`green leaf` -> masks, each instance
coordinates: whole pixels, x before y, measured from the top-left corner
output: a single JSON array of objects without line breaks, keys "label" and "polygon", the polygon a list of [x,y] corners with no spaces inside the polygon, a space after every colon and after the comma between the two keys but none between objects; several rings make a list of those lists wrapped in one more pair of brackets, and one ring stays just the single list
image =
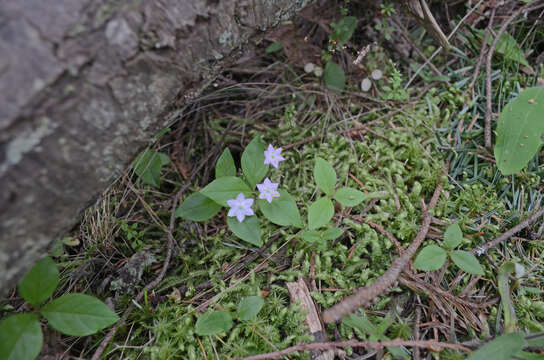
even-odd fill
[{"label": "green leaf", "polygon": [[119,317],[113,312],[101,301],[94,297],[83,294],[74,293],[63,296],[54,300],[43,307],[40,312],[47,320],[52,327],[64,334],[74,336],[85,336],[96,333],[98,331],[111,325],[119,320]]},{"label": "green leaf", "polygon": [[269,166],[264,164],[265,156],[264,157],[265,145],[259,137],[255,137],[247,146],[242,155],[241,160],[242,171],[249,183],[251,189],[255,188],[256,184],[260,183],[265,177],[268,170]]},{"label": "green leaf", "polygon": [[355,30],[357,23],[356,17],[350,16],[341,19],[337,24],[331,24],[334,30],[330,36],[330,39],[336,42],[337,48],[341,48],[352,36]]},{"label": "green leaf", "polygon": [[324,82],[327,87],[332,91],[339,94],[344,90],[345,86],[345,74],[342,68],[337,64],[331,61],[329,61],[326,65],[324,70],[323,77]]},{"label": "green leaf", "polygon": [[337,180],[336,173],[332,166],[326,161],[320,157],[316,157],[315,161],[314,170],[314,178],[317,185],[326,195],[331,195],[334,190]]},{"label": "green leaf", "polygon": [[260,311],[264,305],[264,299],[259,296],[250,296],[243,299],[238,305],[237,312],[240,320],[246,321],[251,319],[255,317]]},{"label": "green leaf", "polygon": [[0,358],[4,360],[31,360],[36,358],[39,354],[41,350],[43,341],[43,336],[38,317],[34,314],[17,314],[3,319],[0,323]]},{"label": "green leaf", "polygon": [[227,147],[217,161],[215,169],[215,175],[216,179],[227,176],[236,176],[236,167],[230,150]]},{"label": "green leaf", "polygon": [[132,167],[137,175],[143,182],[156,187],[160,187],[160,178],[162,170],[162,167],[168,165],[170,162],[169,156],[151,149],[146,149],[136,157],[136,158],[133,162]]},{"label": "green leaf", "polygon": [[498,289],[501,299],[503,309],[504,323],[504,329],[505,333],[511,333],[515,331],[517,320],[515,311],[510,294],[509,279],[509,275],[515,271],[515,263],[511,262],[506,262],[499,268],[498,275]]},{"label": "green leaf", "polygon": [[429,245],[422,249],[416,258],[414,262],[413,267],[420,270],[428,271],[432,271],[440,269],[444,264],[447,258],[447,254],[445,250],[440,247],[436,245]]},{"label": "green leaf", "polygon": [[323,239],[328,240],[334,240],[341,236],[344,232],[345,231],[339,228],[333,227],[334,228],[330,228],[324,231],[322,234]]},{"label": "green leaf", "polygon": [[216,215],[221,209],[221,205],[218,204],[211,199],[205,196],[198,192],[195,192],[187,197],[175,212],[175,217],[180,217],[187,220],[196,221],[204,221],[209,219]]},{"label": "green leaf", "polygon": [[466,360],[509,360],[514,355],[521,351],[526,345],[526,341],[521,333],[510,333],[498,337],[491,341],[472,353]]},{"label": "green leaf", "polygon": [[215,180],[202,189],[200,193],[216,202],[217,203],[223,206],[227,206],[227,200],[235,199],[241,192],[247,197],[252,195],[251,191],[245,182],[239,178],[230,176],[226,176]]},{"label": "green leaf", "polygon": [[262,246],[261,232],[260,227],[258,220],[256,216],[250,216],[245,218],[242,222],[239,222],[236,217],[227,217],[227,224],[230,230],[239,238],[256,246]]},{"label": "green leaf", "polygon": [[48,299],[54,293],[59,281],[59,273],[56,263],[49,257],[45,257],[45,258],[36,263],[27,273],[18,285],[19,292],[26,301],[34,307],[38,307]]},{"label": "green leaf", "polygon": [[326,248],[326,241],[323,237],[323,232],[315,230],[311,230],[303,232],[301,236],[304,241],[316,247],[321,250],[325,250]]},{"label": "green leaf", "polygon": [[298,227],[302,227],[302,222],[298,208],[294,199],[285,190],[279,189],[280,197],[278,198],[274,198],[272,202],[268,204],[268,201],[261,199],[258,200],[259,207],[264,216],[273,223],[282,226],[288,226],[292,225]]},{"label": "green leaf", "polygon": [[516,358],[528,360],[543,360],[543,355],[540,353],[532,353],[524,351],[521,351],[515,354],[515,356]]},{"label": "green leaf", "polygon": [[484,271],[476,257],[470,253],[466,251],[459,250],[455,250],[450,253],[451,260],[460,268],[467,273],[479,275],[484,275]]},{"label": "green leaf", "polygon": [[280,50],[283,48],[282,44],[279,42],[274,42],[268,46],[265,50],[266,53],[268,54],[279,51]]},{"label": "green leaf", "polygon": [[202,314],[198,319],[196,323],[195,330],[197,334],[202,336],[219,334],[220,333],[225,332],[231,329],[233,324],[231,316],[227,313],[222,311],[213,311]]},{"label": "green leaf", "polygon": [[[503,32],[498,40],[496,45],[495,52],[502,55],[505,58],[513,61],[525,66],[530,67],[529,63],[527,61],[521,48],[514,37],[507,32]],[[483,40],[485,36],[486,30],[477,30],[478,37]],[[495,35],[491,35],[488,40],[488,45],[492,44]]]},{"label": "green leaf", "polygon": [[449,249],[452,249],[456,247],[461,244],[463,237],[462,231],[457,223],[454,223],[447,228],[444,234],[444,246]]},{"label": "green leaf", "polygon": [[521,170],[538,151],[543,143],[541,138],[544,134],[544,121],[542,121],[542,115],[544,112],[544,88],[540,87],[533,87],[522,91],[517,98],[506,105],[498,119],[497,124],[497,135],[494,153],[497,165],[501,172],[505,175],[513,174]]},{"label": "green leaf", "polygon": [[332,201],[329,199],[324,197],[319,199],[310,205],[308,212],[308,221],[309,229],[312,230],[316,229],[325,225],[330,221],[334,214],[334,207]]},{"label": "green leaf", "polygon": [[338,189],[334,195],[334,199],[340,203],[344,206],[352,207],[359,204],[367,198],[367,195],[360,191],[349,187],[345,187]]}]

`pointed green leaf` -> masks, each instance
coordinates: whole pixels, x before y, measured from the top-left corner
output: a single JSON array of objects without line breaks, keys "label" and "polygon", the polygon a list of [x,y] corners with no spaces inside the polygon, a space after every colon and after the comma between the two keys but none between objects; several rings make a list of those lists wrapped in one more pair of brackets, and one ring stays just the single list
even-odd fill
[{"label": "pointed green leaf", "polygon": [[119,317],[97,298],[83,294],[74,293],[63,296],[54,300],[43,307],[40,312],[47,320],[52,327],[64,334],[74,336],[85,336],[96,333],[98,331],[111,325],[120,319]]},{"label": "pointed green leaf", "polygon": [[169,156],[151,149],[146,149],[136,157],[136,158],[133,162],[132,166],[136,174],[143,182],[156,187],[160,187],[160,178],[162,171],[162,167],[167,165],[171,162]]},{"label": "pointed green leaf", "polygon": [[260,311],[264,305],[264,299],[259,296],[250,296],[243,299],[238,305],[237,312],[240,319],[245,321],[250,320],[256,316]]},{"label": "pointed green leaf", "polygon": [[331,61],[326,64],[323,75],[323,80],[326,86],[332,91],[339,94],[344,90],[345,86],[345,74],[342,68],[337,64]]},{"label": "pointed green leaf", "polygon": [[445,250],[440,247],[436,245],[429,245],[422,249],[416,258],[414,262],[413,267],[420,270],[428,271],[432,271],[440,269],[444,264],[446,260],[447,254]]},{"label": "pointed green leaf", "polygon": [[262,246],[261,232],[260,227],[258,220],[256,216],[250,216],[245,218],[242,222],[239,222],[236,217],[227,217],[227,224],[230,230],[239,238],[256,246]]},{"label": "pointed green leaf", "polygon": [[280,50],[283,48],[282,44],[279,42],[274,42],[268,46],[265,50],[265,51],[267,54],[279,51]]},{"label": "pointed green leaf", "polygon": [[459,250],[455,250],[450,253],[450,257],[455,264],[464,271],[468,273],[479,275],[484,275],[484,271],[480,264],[475,256],[470,253],[466,251]]},{"label": "pointed green leaf", "polygon": [[272,202],[268,204],[268,201],[261,199],[258,200],[259,207],[265,217],[273,223],[282,226],[287,226],[292,225],[298,227],[302,227],[302,222],[298,208],[294,199],[285,190],[279,189],[280,197],[278,198],[274,198]]},{"label": "pointed green leaf", "polygon": [[216,179],[227,176],[236,176],[236,167],[230,150],[227,147],[217,161],[215,169],[215,175]]},{"label": "pointed green leaf", "polygon": [[367,195],[360,191],[349,187],[345,187],[338,189],[334,195],[334,199],[339,202],[344,206],[352,207],[359,204],[367,198]]},{"label": "pointed green leaf", "polygon": [[255,188],[256,184],[260,183],[265,177],[268,170],[269,166],[264,164],[265,156],[264,157],[265,145],[259,137],[255,137],[247,146],[242,155],[241,162],[242,170],[245,177],[247,179],[251,189]]},{"label": "pointed green leaf", "polygon": [[334,207],[332,201],[329,199],[324,197],[319,199],[310,205],[308,212],[308,221],[309,229],[312,230],[317,229],[325,225],[330,221],[334,214]]},{"label": "pointed green leaf", "polygon": [[497,124],[497,135],[494,153],[497,165],[501,172],[505,175],[513,174],[521,170],[538,151],[542,144],[542,137],[544,134],[544,121],[542,121],[542,114],[544,114],[544,88],[540,87],[533,87],[522,91],[517,98],[506,105],[498,119]]},{"label": "pointed green leaf", "polygon": [[317,185],[325,194],[330,195],[334,190],[337,180],[335,171],[331,165],[326,161],[320,157],[316,157],[314,168],[314,178]]},{"label": "pointed green leaf", "polygon": [[220,210],[221,206],[209,198],[203,195],[198,192],[195,192],[187,197],[175,212],[175,217],[180,217],[187,220],[196,221],[204,221],[209,219],[216,215]]},{"label": "pointed green leaf", "polygon": [[0,358],[7,360],[31,360],[36,358],[39,354],[41,350],[43,341],[43,336],[38,317],[34,314],[17,314],[3,319],[0,323]]},{"label": "pointed green leaf", "polygon": [[251,196],[251,191],[244,181],[237,177],[226,176],[215,180],[209,184],[200,191],[201,194],[211,199],[222,206],[227,206],[227,200],[235,199],[241,192],[247,197]]},{"label": "pointed green leaf", "polygon": [[341,236],[344,232],[345,231],[339,228],[333,227],[334,228],[330,228],[324,231],[322,234],[323,239],[328,240],[334,240]]},{"label": "pointed green leaf", "polygon": [[202,336],[219,334],[220,333],[225,332],[231,329],[233,324],[231,316],[227,313],[222,311],[213,311],[202,314],[198,319],[196,323],[195,330],[197,334]]},{"label": "pointed green leaf", "polygon": [[454,223],[447,228],[444,234],[444,246],[449,249],[452,249],[456,247],[461,244],[463,237],[462,231],[457,223]]},{"label": "pointed green leaf", "polygon": [[48,299],[54,293],[59,281],[59,272],[56,264],[50,257],[46,257],[38,262],[31,268],[20,282],[18,286],[19,293],[26,301],[34,307],[38,307]]},{"label": "pointed green leaf", "polygon": [[521,333],[511,333],[500,336],[486,344],[471,354],[466,360],[509,360],[514,355],[521,351],[526,345],[526,341]]}]

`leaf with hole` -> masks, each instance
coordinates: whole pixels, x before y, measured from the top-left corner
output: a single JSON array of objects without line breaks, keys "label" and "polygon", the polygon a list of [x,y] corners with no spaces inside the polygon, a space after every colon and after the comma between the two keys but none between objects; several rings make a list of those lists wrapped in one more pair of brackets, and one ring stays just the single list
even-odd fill
[{"label": "leaf with hole", "polygon": [[39,354],[41,350],[43,341],[43,335],[38,317],[34,314],[18,314],[7,317],[0,322],[0,358],[8,360],[31,360],[36,358]]},{"label": "leaf with hole", "polygon": [[52,327],[64,334],[74,336],[85,336],[93,334],[111,325],[119,320],[118,316],[106,306],[103,302],[96,298],[85,294],[72,293],[60,297],[45,305],[40,312],[47,320]]},{"label": "leaf with hole", "polygon": [[445,250],[440,247],[436,245],[429,245],[424,247],[417,256],[414,262],[413,267],[420,270],[428,271],[432,271],[440,269],[444,264],[447,258],[447,254]]},{"label": "leaf with hole", "polygon": [[261,235],[260,225],[256,216],[250,216],[245,218],[242,222],[239,222],[236,217],[227,217],[227,224],[230,230],[239,238],[256,246],[262,246],[262,242]]},{"label": "leaf with hole", "polygon": [[326,161],[320,157],[316,157],[313,172],[315,181],[317,186],[327,195],[331,195],[334,190],[336,184],[337,178],[336,173],[333,167]]},{"label": "leaf with hole", "polygon": [[59,280],[59,273],[56,263],[49,257],[45,257],[45,258],[36,263],[27,273],[20,282],[18,286],[19,293],[26,301],[34,307],[38,307],[48,299],[53,293],[57,287]]},{"label": "leaf with hole", "polygon": [[222,311],[213,311],[202,314],[198,319],[196,323],[195,330],[198,335],[204,336],[209,335],[213,335],[228,331],[232,328],[233,324],[231,316],[227,313]]},{"label": "leaf with hole", "polygon": [[497,121],[497,135],[494,153],[497,165],[503,175],[508,175],[513,174],[519,171],[533,158],[540,148],[542,144],[542,137],[544,134],[544,121],[542,121],[542,114],[544,114],[544,88],[540,87],[534,87],[523,90],[516,99],[508,103],[504,108]]},{"label": "leaf with hole", "polygon": [[319,228],[327,224],[332,218],[334,214],[334,207],[332,202],[330,199],[323,197],[311,204],[308,210],[308,224],[310,230],[314,230]]},{"label": "leaf with hole", "polygon": [[209,219],[216,215],[221,209],[221,205],[215,202],[211,199],[203,195],[198,192],[195,192],[187,197],[175,212],[175,217],[180,217],[187,220],[196,221],[204,221]]},{"label": "leaf with hole", "polygon": [[237,313],[240,319],[244,321],[250,320],[256,316],[260,311],[264,305],[264,299],[259,296],[250,296],[243,299],[238,305],[237,309]]},{"label": "leaf with hole", "polygon": [[284,189],[279,189],[280,196],[276,198],[270,203],[268,201],[261,199],[258,200],[259,207],[264,216],[273,223],[282,226],[288,226],[292,225],[296,227],[302,227],[302,222],[299,210],[294,199]]},{"label": "leaf with hole", "polygon": [[455,250],[450,253],[451,260],[460,268],[464,271],[471,274],[480,275],[484,275],[484,271],[476,257],[469,252],[460,250]]},{"label": "leaf with hole", "polygon": [[221,155],[217,161],[215,169],[215,175],[216,179],[221,177],[230,176],[236,176],[236,167],[230,149],[226,148]]},{"label": "leaf with hole", "polygon": [[346,81],[344,72],[342,68],[337,64],[331,61],[326,64],[323,74],[323,80],[326,86],[332,91],[339,94],[344,90]]},{"label": "leaf with hole", "polygon": [[243,180],[237,177],[226,176],[215,180],[209,184],[200,191],[201,194],[211,199],[222,206],[227,206],[227,200],[235,199],[241,192],[247,197],[251,197],[251,190]]},{"label": "leaf with hole", "polygon": [[264,151],[265,153],[265,145],[259,137],[255,137],[247,146],[242,154],[241,163],[243,173],[249,184],[251,189],[255,188],[256,184],[260,183],[265,178],[267,171],[268,173],[269,166],[264,164],[265,158]]},{"label": "leaf with hole", "polygon": [[345,187],[338,189],[335,193],[333,198],[344,206],[351,207],[355,206],[359,204],[367,198],[367,195],[360,191],[349,187]]},{"label": "leaf with hole", "polygon": [[462,231],[457,223],[454,223],[447,228],[444,234],[444,246],[449,249],[452,249],[456,247],[461,244],[463,237]]}]

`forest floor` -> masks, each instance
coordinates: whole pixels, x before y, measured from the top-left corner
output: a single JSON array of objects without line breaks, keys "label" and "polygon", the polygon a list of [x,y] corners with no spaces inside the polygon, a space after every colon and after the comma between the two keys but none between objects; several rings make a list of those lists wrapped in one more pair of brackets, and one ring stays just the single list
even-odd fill
[{"label": "forest floor", "polygon": [[[310,359],[310,350],[283,354],[278,351],[317,340],[324,342],[311,352],[325,350],[320,359],[423,358],[461,359],[490,340],[514,333],[529,339],[524,352],[516,353],[517,358],[542,358],[544,323],[544,248],[542,215],[530,217],[543,206],[544,151],[538,152],[519,172],[504,176],[497,166],[493,149],[498,133],[491,132],[492,147],[486,141],[486,116],[493,130],[504,107],[526,88],[542,85],[544,54],[543,8],[514,14],[525,2],[507,0],[495,9],[486,1],[431,7],[447,35],[452,32],[450,52],[440,51],[436,41],[394,5],[379,2],[369,10],[349,1],[319,13],[310,7],[291,23],[281,25],[215,79],[195,99],[184,98],[170,109],[173,125],[159,133],[151,145],[85,215],[78,227],[51,252],[62,272],[58,293],[81,292],[100,297],[121,316],[123,321],[95,335],[81,338],[62,336],[48,329],[41,358],[90,358],[100,350],[102,359],[231,359],[272,352],[279,359]],[[227,225],[227,208],[205,222],[186,220],[193,215],[176,211],[187,198],[216,179],[217,161],[227,147],[238,166],[247,145],[255,138],[282,149],[283,161],[266,175],[294,198],[302,220],[312,216],[309,208],[323,193],[314,170],[317,156],[333,166],[339,186],[348,186],[366,195],[363,201],[351,207],[334,200],[334,214],[326,228],[342,230],[335,236],[310,239],[308,227],[277,226],[255,209],[260,225],[260,247],[238,238]],[[365,286],[368,292],[355,305],[344,302],[350,315],[332,322],[324,312]],[[257,296],[264,300],[252,316],[243,316],[239,309],[244,299]],[[212,312],[231,314],[228,326],[219,321],[197,326],[198,319]],[[349,15],[359,19],[354,32],[345,42],[339,25]],[[418,237],[424,240],[414,256],[399,266],[399,261]],[[475,255],[464,262],[454,257],[454,248]],[[338,63],[341,73],[324,68],[327,61]],[[504,24],[504,37],[494,45],[492,40]],[[21,298],[13,297],[8,308],[21,307]],[[449,245],[457,228],[462,232],[454,247]],[[318,317],[309,325],[309,313]],[[489,79],[491,92],[485,91]]]}]

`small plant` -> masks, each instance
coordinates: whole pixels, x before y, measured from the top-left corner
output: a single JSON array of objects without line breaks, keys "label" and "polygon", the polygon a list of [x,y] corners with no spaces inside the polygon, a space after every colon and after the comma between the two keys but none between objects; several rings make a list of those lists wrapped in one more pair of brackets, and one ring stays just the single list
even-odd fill
[{"label": "small plant", "polygon": [[390,59],[390,64],[392,68],[391,76],[389,80],[390,86],[383,86],[384,93],[382,94],[382,98],[386,100],[402,101],[409,99],[409,95],[407,91],[403,88],[402,83],[402,75],[400,71],[396,67],[394,63]]},{"label": "small plant", "polygon": [[332,23],[330,24],[332,31],[329,37],[329,44],[327,50],[323,52],[322,59],[326,64],[323,73],[323,80],[326,86],[332,91],[336,93],[340,93],[344,90],[346,81],[343,69],[336,63],[331,60],[333,55],[338,48],[342,49],[348,40],[352,37],[357,25],[357,20],[354,16],[342,18],[338,23]]},{"label": "small plant", "polygon": [[132,164],[134,170],[140,181],[155,187],[160,188],[160,180],[162,168],[170,163],[170,158],[166,154],[150,149],[146,149],[136,157]]},{"label": "small plant", "polygon": [[0,358],[5,359],[30,360],[38,356],[42,348],[43,336],[39,317],[43,316],[51,327],[66,335],[75,336],[85,336],[93,334],[109,326],[118,321],[119,317],[102,302],[96,298],[88,295],[76,293],[67,294],[55,299],[44,305],[47,299],[54,293],[59,281],[59,272],[57,266],[51,258],[46,257],[34,265],[19,283],[18,288],[20,294],[29,305],[36,309],[32,312],[13,315],[3,319],[0,323]]},{"label": "small plant", "polygon": [[391,36],[394,31],[394,27],[389,24],[389,19],[396,11],[392,3],[385,2],[380,5],[380,13],[382,17],[381,21],[375,25],[375,29],[379,31],[379,32],[383,32],[384,36],[388,41],[391,40]]},{"label": "small plant", "polygon": [[429,245],[423,248],[417,256],[413,266],[417,269],[427,271],[432,271],[440,269],[444,264],[448,256],[459,268],[468,273],[479,275],[483,275],[484,271],[476,257],[469,252],[461,250],[453,250],[462,243],[463,235],[459,226],[456,222],[448,227],[444,235],[443,247],[436,245]]}]

